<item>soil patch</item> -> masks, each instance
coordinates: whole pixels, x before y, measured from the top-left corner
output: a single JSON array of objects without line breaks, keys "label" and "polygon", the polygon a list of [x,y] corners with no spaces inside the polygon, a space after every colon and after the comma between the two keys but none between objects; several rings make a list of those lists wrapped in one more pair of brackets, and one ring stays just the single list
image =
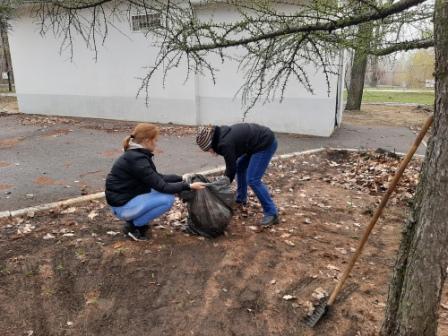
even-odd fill
[{"label": "soil patch", "polygon": [[0,161],[0,168],[3,168],[11,166],[11,163],[3,161]]},{"label": "soil patch", "polygon": [[19,137],[14,137],[16,138],[12,138],[4,139],[0,140],[0,149],[5,149],[13,147],[17,145],[17,144],[23,140],[23,139]]},{"label": "soil patch", "polygon": [[60,185],[64,185],[64,181],[60,180],[56,180],[51,178],[47,176],[38,176],[33,182],[34,184],[42,186],[49,186]]},{"label": "soil patch", "polygon": [[400,106],[376,105],[362,105],[361,111],[344,111],[343,122],[356,125],[379,126],[377,125],[386,126],[399,126],[412,128],[414,129],[422,126],[431,112],[432,112],[430,108],[424,107]]},{"label": "soil patch", "polygon": [[14,185],[6,184],[0,184],[0,191],[2,191],[10,189],[14,187]]},{"label": "soil patch", "polygon": [[[152,238],[148,243],[135,243],[124,240],[120,233],[121,224],[102,200],[21,218],[0,220],[0,327],[4,336],[29,334],[38,335],[238,335],[250,336],[329,335],[377,335],[382,321],[390,277],[401,232],[408,210],[407,203],[414,190],[420,162],[414,161],[399,194],[409,189],[410,195],[395,197],[375,229],[363,255],[334,307],[332,314],[314,329],[308,329],[302,322],[317,291],[331,291],[353,252],[383,192],[382,184],[387,180],[380,172],[383,166],[397,167],[399,160],[386,154],[376,153],[364,154],[326,152],[319,154],[274,162],[266,178],[281,212],[281,224],[261,231],[257,225],[261,218],[259,206],[251,193],[248,207],[237,211],[226,235],[214,240],[184,234],[185,208],[179,201],[169,214],[153,223]],[[352,178],[348,162],[356,162],[359,175],[373,166],[380,177],[373,181]],[[448,336],[447,311],[441,309],[439,335]],[[441,302],[447,303],[448,297],[445,291]]]}]

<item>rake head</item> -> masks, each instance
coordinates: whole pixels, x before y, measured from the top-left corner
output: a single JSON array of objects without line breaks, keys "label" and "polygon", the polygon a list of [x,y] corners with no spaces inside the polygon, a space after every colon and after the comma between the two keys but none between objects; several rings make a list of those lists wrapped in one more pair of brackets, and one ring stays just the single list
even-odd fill
[{"label": "rake head", "polygon": [[320,302],[315,308],[312,314],[312,315],[306,317],[305,320],[305,324],[310,327],[313,328],[323,317],[328,311],[330,307],[325,300],[325,301]]}]

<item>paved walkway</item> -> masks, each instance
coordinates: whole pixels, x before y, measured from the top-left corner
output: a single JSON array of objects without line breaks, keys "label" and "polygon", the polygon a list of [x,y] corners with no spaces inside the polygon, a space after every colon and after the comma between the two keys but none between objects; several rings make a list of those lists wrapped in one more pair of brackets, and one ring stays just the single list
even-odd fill
[{"label": "paved walkway", "polygon": [[[0,115],[0,210],[10,210],[78,196],[83,192],[90,193],[103,190],[104,179],[114,160],[120,154],[122,138],[129,133],[130,126],[126,123],[106,121],[85,121],[76,124],[59,122],[53,125],[29,122],[20,115]],[[344,125],[329,138],[308,137],[279,134],[279,153],[284,153],[322,147],[376,148],[380,147],[388,150],[406,152],[416,136],[407,128]],[[194,135],[166,136],[161,138],[160,145],[161,152],[155,160],[160,172],[182,174],[216,167],[223,164],[222,159],[200,151],[194,144]],[[424,153],[424,148],[419,148],[419,154]],[[91,125],[96,125],[92,130]]]}]

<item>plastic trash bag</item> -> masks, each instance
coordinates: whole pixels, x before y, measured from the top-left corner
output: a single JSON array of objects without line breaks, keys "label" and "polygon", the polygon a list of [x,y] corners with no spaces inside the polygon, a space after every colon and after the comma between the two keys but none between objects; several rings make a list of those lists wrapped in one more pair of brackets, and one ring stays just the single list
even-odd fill
[{"label": "plastic trash bag", "polygon": [[212,182],[202,175],[190,175],[187,179],[187,183],[199,182],[203,182],[208,185],[204,190],[194,191],[183,191],[180,196],[183,201],[187,202],[189,216],[187,224],[187,229],[192,233],[210,238],[214,238],[224,233],[232,218],[233,213],[232,208],[235,197],[234,193],[230,187],[230,180],[226,177],[222,177]]}]

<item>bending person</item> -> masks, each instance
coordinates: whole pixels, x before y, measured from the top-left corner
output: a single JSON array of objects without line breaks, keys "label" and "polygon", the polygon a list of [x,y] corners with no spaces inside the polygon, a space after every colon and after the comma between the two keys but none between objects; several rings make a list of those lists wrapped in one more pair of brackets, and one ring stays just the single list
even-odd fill
[{"label": "bending person", "polygon": [[226,164],[226,175],[232,182],[237,175],[237,197],[236,202],[243,205],[247,204],[247,189],[249,185],[261,203],[264,213],[264,217],[261,224],[267,226],[278,223],[278,211],[271,197],[269,192],[262,179],[275,152],[278,145],[274,133],[268,128],[260,125],[247,123],[241,123],[230,126],[223,126],[201,127],[198,131],[196,141],[199,147],[204,151],[214,153],[223,156]]}]

